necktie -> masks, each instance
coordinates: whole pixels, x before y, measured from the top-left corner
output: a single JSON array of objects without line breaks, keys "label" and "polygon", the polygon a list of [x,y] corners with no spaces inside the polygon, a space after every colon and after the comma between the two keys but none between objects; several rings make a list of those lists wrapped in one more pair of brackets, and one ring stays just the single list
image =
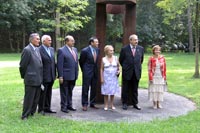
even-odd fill
[{"label": "necktie", "polygon": [[93,54],[94,62],[96,62],[96,52],[94,48],[93,50]]},{"label": "necktie", "polygon": [[35,52],[38,57],[39,57],[39,53],[37,48],[35,48]]},{"label": "necktie", "polygon": [[50,58],[51,56],[50,49],[48,48],[47,47],[47,52],[49,56]]},{"label": "necktie", "polygon": [[36,54],[39,59],[40,60],[41,60],[41,56],[40,56],[38,48],[36,48],[35,51]]},{"label": "necktie", "polygon": [[71,52],[75,61],[76,61],[76,55],[73,49],[71,49]]},{"label": "necktie", "polygon": [[133,56],[135,56],[136,48],[134,47],[133,46],[132,51]]}]

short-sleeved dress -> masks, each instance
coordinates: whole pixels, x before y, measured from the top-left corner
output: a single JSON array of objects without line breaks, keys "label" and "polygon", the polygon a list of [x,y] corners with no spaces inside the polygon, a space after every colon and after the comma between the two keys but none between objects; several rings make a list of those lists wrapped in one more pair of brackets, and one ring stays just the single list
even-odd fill
[{"label": "short-sleeved dress", "polygon": [[153,81],[152,82],[154,83],[149,84],[149,90],[148,88],[149,96],[149,100],[152,101],[163,101],[163,96],[166,86],[165,80],[164,79],[161,74],[160,68],[160,64],[157,58],[156,63],[155,73],[153,77]]},{"label": "short-sleeved dress", "polygon": [[117,65],[117,61],[118,61],[116,56],[114,56],[114,58],[111,64],[110,62],[109,62],[107,58],[108,57],[103,57],[102,60],[103,66],[104,64],[104,69],[103,74],[104,82],[101,86],[101,94],[104,95],[113,95],[117,93],[118,91],[119,93],[119,86],[117,74],[118,69]]}]

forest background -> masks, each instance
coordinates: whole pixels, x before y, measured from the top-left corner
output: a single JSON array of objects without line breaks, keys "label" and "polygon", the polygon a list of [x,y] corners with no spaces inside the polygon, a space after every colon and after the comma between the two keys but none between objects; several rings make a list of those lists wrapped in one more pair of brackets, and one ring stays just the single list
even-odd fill
[{"label": "forest background", "polygon": [[[91,36],[95,36],[96,0],[21,0],[0,0],[2,4],[0,6],[0,52],[20,52],[28,43],[28,37],[30,33],[37,32],[41,35],[48,34],[52,36],[53,40],[53,47],[57,49],[63,45],[63,38],[68,34],[73,35],[76,41],[76,46],[79,50],[88,44],[88,40]],[[144,45],[146,52],[150,51],[150,47],[156,43],[162,46],[164,51],[175,51],[177,50],[187,52],[194,52],[196,47],[194,39],[196,34],[195,28],[196,20],[198,26],[199,22],[198,16],[199,0],[178,0],[174,1],[168,0],[137,0],[137,22],[136,31],[139,37],[140,45]],[[107,14],[106,44],[113,44],[118,53],[122,45],[122,38],[123,34],[122,25],[122,21],[123,15],[119,14],[120,15]]]}]

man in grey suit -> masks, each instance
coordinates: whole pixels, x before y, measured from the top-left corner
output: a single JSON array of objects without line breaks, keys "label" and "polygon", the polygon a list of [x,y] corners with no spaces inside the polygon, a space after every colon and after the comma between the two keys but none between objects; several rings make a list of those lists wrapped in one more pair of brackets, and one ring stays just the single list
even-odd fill
[{"label": "man in grey suit", "polygon": [[122,99],[123,107],[121,107],[125,110],[127,110],[128,94],[131,93],[133,108],[138,109],[136,110],[141,110],[141,109],[138,105],[138,87],[139,81],[141,77],[142,66],[144,55],[144,51],[143,47],[138,45],[138,36],[134,34],[130,36],[129,39],[130,44],[127,45],[122,48],[120,53],[119,60],[120,63],[122,67],[122,89]]},{"label": "man in grey suit", "polygon": [[60,86],[61,104],[61,111],[65,113],[68,113],[68,110],[72,111],[76,111],[76,110],[72,105],[72,99],[73,89],[75,85],[75,83],[78,77],[78,55],[77,50],[74,46],[75,40],[74,42],[74,38],[70,35],[67,35],[65,38],[65,46],[61,47],[58,51],[57,58],[57,64],[58,74]]},{"label": "man in grey suit", "polygon": [[34,33],[30,35],[29,40],[30,44],[26,46],[23,50],[21,57],[19,71],[20,69],[21,78],[25,79],[24,80],[25,88],[25,92],[23,106],[23,110],[21,119],[24,120],[28,118],[29,116],[33,116],[36,111],[39,99],[41,88],[43,73],[43,66],[41,58],[38,47],[39,46],[40,38],[38,33]]},{"label": "man in grey suit", "polygon": [[55,111],[51,110],[51,102],[52,92],[52,88],[56,75],[56,68],[54,52],[54,48],[50,46],[52,41],[50,36],[48,35],[43,35],[41,39],[42,43],[42,44],[39,48],[40,54],[42,59],[43,67],[43,84],[44,88],[41,92],[40,97],[38,109],[38,113],[40,113],[44,115],[46,113],[56,113]]}]

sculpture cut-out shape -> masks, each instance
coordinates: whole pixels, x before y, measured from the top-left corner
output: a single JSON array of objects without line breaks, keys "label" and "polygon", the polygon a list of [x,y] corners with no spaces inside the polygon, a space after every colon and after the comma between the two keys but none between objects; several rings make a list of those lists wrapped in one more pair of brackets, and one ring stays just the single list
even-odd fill
[{"label": "sculpture cut-out shape", "polygon": [[[122,14],[124,15],[122,25],[123,23],[123,45],[129,44],[129,36],[136,33],[135,26],[136,28],[136,0],[96,0],[96,36],[99,40],[100,55],[99,58],[101,59],[104,55],[104,48],[106,40],[106,25],[107,13],[112,14]],[[103,97],[101,94],[101,88],[100,77],[97,86],[97,94],[96,101],[102,103],[103,101]],[[100,67],[101,60],[99,60],[98,64],[99,64]]]}]

